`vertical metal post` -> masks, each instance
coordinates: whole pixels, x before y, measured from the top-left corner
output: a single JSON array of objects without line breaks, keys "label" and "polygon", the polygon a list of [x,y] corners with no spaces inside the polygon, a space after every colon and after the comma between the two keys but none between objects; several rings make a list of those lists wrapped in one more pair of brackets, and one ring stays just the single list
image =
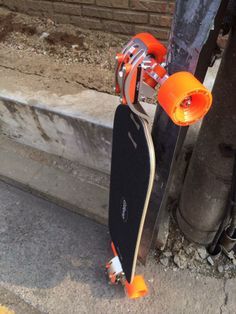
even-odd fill
[{"label": "vertical metal post", "polygon": [[[197,72],[200,79],[203,80],[210,62],[211,55],[219,32],[219,25],[228,2],[227,0],[209,0],[205,1],[197,0],[177,0],[175,10],[168,53],[168,73],[172,74],[178,71],[188,71],[193,73]],[[175,125],[169,118],[160,106],[158,106],[156,112],[153,126],[152,135],[156,154],[157,168],[153,190],[143,232],[139,254],[139,258],[145,262],[151,243],[160,247],[163,245],[163,238],[165,238],[166,229],[165,227],[168,215],[167,206],[168,195],[173,173],[188,129],[187,127],[181,128]],[[205,58],[199,59],[200,54],[205,44]]]},{"label": "vertical metal post", "polygon": [[177,215],[179,226],[188,238],[194,241],[207,245],[212,241],[224,216],[226,204],[229,192],[233,166],[233,159],[223,156],[219,148],[220,144],[230,144],[236,147],[236,24],[230,35],[228,45],[225,51],[217,76],[213,90],[213,107],[203,122],[199,135],[188,170],[181,196],[180,205]]}]

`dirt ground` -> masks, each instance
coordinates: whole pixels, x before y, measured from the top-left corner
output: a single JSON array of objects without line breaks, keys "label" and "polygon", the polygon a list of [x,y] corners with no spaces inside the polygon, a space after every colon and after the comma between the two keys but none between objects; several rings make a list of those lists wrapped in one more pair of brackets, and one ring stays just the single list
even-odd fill
[{"label": "dirt ground", "polygon": [[[13,13],[0,7],[0,69],[10,70],[14,70],[23,74],[34,75],[44,82],[44,87],[60,94],[74,92],[86,88],[94,89],[102,92],[113,93],[115,55],[121,48],[127,40],[127,38],[117,35],[96,31],[83,30],[77,27],[70,25],[58,25],[53,20],[33,17],[18,13]],[[74,90],[67,89],[69,83],[75,86]],[[53,80],[56,83],[54,87]],[[60,80],[61,84],[57,85]]]},{"label": "dirt ground", "polygon": [[[6,81],[17,77],[20,86],[22,80],[25,85],[29,87],[37,81],[37,87],[59,95],[74,94],[82,89],[87,88],[108,93],[113,94],[115,57],[116,53],[121,51],[121,47],[127,42],[128,38],[124,36],[97,31],[84,30],[72,25],[57,24],[51,19],[34,17],[10,11],[0,7],[0,69],[1,77],[5,77]],[[219,47],[223,48],[226,42],[224,38],[219,38],[218,43]],[[34,81],[31,80],[31,76],[34,76]]]}]

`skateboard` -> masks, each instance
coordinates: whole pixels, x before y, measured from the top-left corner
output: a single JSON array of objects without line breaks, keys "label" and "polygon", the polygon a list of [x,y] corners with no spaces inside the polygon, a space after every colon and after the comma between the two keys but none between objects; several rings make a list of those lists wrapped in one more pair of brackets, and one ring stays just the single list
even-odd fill
[{"label": "skateboard", "polygon": [[154,148],[150,128],[150,119],[141,105],[141,100],[156,97],[159,104],[175,124],[180,126],[189,125],[202,118],[210,108],[212,101],[211,93],[189,72],[179,72],[169,76],[165,67],[166,49],[155,37],[148,33],[142,33],[133,37],[116,57],[115,90],[120,96],[120,104],[116,110],[114,119],[112,149],[110,186],[109,205],[109,230],[111,238],[111,245],[114,257],[106,264],[107,273],[111,284],[122,283],[129,298],[137,298],[147,294],[148,289],[143,277],[135,274],[137,260],[142,233],[153,185],[156,165]]}]

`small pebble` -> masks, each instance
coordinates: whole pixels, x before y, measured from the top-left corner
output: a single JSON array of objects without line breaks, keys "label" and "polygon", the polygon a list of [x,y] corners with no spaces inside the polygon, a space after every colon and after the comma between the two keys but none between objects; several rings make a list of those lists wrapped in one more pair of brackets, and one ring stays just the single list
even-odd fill
[{"label": "small pebble", "polygon": [[44,32],[40,35],[40,39],[43,39],[48,37],[49,35],[49,33],[45,32]]},{"label": "small pebble", "polygon": [[161,258],[160,261],[161,264],[166,267],[169,265],[169,260],[166,256],[165,258]]},{"label": "small pebble", "polygon": [[227,256],[232,260],[234,259],[234,251],[233,250],[229,252]]},{"label": "small pebble", "polygon": [[225,271],[227,271],[231,268],[230,267],[227,263],[225,266]]},{"label": "small pebble", "polygon": [[180,254],[181,255],[175,255],[174,258],[174,263],[181,269],[185,269],[187,266],[187,261],[185,256]]},{"label": "small pebble", "polygon": [[214,262],[212,258],[210,257],[212,256],[208,256],[207,258],[207,262],[212,266],[214,265]]},{"label": "small pebble", "polygon": [[189,262],[187,266],[189,270],[191,270],[195,269],[194,265],[193,264]]},{"label": "small pebble", "polygon": [[224,269],[223,266],[219,265],[218,268],[218,272],[221,273],[225,270]]},{"label": "small pebble", "polygon": [[197,251],[199,255],[202,259],[206,259],[207,257],[207,252],[205,248],[198,248]]},{"label": "small pebble", "polygon": [[192,246],[193,245],[188,245],[188,246],[184,248],[184,252],[185,251],[187,255],[191,255],[192,254],[194,250]]},{"label": "small pebble", "polygon": [[178,242],[178,241],[174,243],[173,250],[174,251],[178,252],[182,247],[182,246],[181,242]]},{"label": "small pebble", "polygon": [[164,251],[166,252],[163,252],[163,256],[167,257],[171,257],[172,256],[172,252],[168,251]]},{"label": "small pebble", "polygon": [[198,261],[202,262],[202,259],[199,255],[197,251],[196,250],[194,254],[194,258],[197,262]]},{"label": "small pebble", "polygon": [[88,43],[84,42],[83,44],[83,48],[86,50],[90,49],[89,48],[89,47]]}]

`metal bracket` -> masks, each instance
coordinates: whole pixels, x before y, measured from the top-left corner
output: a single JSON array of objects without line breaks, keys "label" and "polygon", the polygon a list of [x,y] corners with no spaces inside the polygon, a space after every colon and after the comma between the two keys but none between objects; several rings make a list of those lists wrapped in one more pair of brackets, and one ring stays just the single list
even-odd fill
[{"label": "metal bracket", "polygon": [[[124,48],[121,54],[118,54],[116,58],[116,69],[115,74],[116,90],[120,95],[120,99],[123,104],[127,104],[133,112],[144,119],[149,123],[149,118],[147,114],[140,105],[138,107],[137,105],[140,101],[144,101],[146,98],[150,98],[154,97],[156,91],[154,86],[151,86],[145,82],[144,75],[148,76],[158,83],[163,83],[167,79],[168,75],[165,75],[165,77],[161,77],[154,71],[155,67],[159,64],[152,55],[148,55],[148,51],[149,47],[139,38],[133,38]],[[164,68],[162,63],[161,66]]]},{"label": "metal bracket", "polygon": [[123,283],[125,280],[125,275],[123,271],[123,269],[118,256],[116,256],[110,260],[107,264],[106,266],[107,270],[107,273],[111,284],[118,284],[119,282]]},{"label": "metal bracket", "polygon": [[221,236],[219,243],[223,248],[224,250],[225,251],[229,253],[232,249],[233,250],[236,244],[236,237],[233,235],[232,237],[228,235],[227,230],[229,226],[227,227],[226,227],[222,235]]}]

